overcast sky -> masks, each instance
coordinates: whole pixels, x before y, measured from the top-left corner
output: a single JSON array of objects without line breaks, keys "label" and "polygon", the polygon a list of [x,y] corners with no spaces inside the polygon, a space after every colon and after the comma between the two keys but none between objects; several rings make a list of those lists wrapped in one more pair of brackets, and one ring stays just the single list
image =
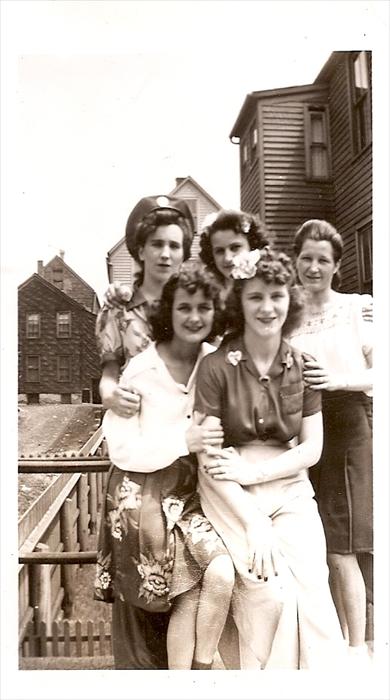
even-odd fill
[{"label": "overcast sky", "polygon": [[4,163],[8,207],[3,228],[7,271],[18,284],[35,272],[38,258],[46,263],[63,248],[66,262],[101,295],[107,286],[106,253],[123,235],[128,213],[142,195],[169,192],[175,185],[175,178],[190,175],[223,206],[239,206],[238,147],[229,142],[229,135],[246,95],[252,91],[312,83],[333,50],[371,48],[383,21],[384,2],[323,2],[201,1],[74,1],[41,2],[17,0],[3,3],[6,109],[7,150]]}]

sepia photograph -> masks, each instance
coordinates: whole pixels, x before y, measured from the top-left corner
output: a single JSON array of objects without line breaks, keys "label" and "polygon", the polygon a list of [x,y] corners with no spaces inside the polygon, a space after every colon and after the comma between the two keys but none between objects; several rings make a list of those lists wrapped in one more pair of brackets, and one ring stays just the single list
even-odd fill
[{"label": "sepia photograph", "polygon": [[137,698],[387,699],[389,695],[389,339],[389,3],[381,0],[274,0],[1,0],[1,697],[5,700]]}]

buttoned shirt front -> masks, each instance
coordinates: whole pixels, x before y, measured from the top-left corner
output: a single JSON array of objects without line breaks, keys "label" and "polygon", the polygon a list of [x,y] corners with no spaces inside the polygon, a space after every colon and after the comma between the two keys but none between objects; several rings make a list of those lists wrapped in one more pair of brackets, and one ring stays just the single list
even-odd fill
[{"label": "buttoned shirt front", "polygon": [[220,418],[223,426],[225,438],[224,445],[241,446],[256,440],[273,440],[287,442],[299,434],[302,418],[321,411],[321,398],[319,394],[304,386],[302,378],[302,353],[292,348],[286,341],[282,341],[279,351],[266,375],[260,375],[247,351],[242,336],[235,339],[230,339],[214,353],[203,359],[199,367],[194,408],[202,413]]}]

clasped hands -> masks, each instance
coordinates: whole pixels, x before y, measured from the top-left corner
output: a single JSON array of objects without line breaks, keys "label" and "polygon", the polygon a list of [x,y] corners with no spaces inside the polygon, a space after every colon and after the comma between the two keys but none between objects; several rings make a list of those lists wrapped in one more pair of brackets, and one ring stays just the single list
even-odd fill
[{"label": "clasped hands", "polygon": [[204,471],[215,480],[227,480],[234,481],[242,485],[248,485],[258,483],[259,479],[255,472],[254,465],[249,463],[239,455],[236,449],[232,447],[222,448],[209,446],[204,450],[205,456]]}]

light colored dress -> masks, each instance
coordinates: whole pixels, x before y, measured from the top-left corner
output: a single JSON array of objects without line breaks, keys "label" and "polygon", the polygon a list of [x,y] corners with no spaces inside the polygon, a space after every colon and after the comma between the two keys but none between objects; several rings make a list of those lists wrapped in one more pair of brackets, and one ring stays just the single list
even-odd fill
[{"label": "light colored dress", "polygon": [[[326,535],[328,551],[335,553],[360,553],[373,551],[373,529],[372,421],[372,392],[342,391],[322,391],[324,430],[324,449],[319,464],[310,469],[310,475],[315,491]],[[315,312],[309,307],[302,325],[292,333],[290,340],[292,345],[314,356],[319,363],[331,373],[339,373],[346,376],[362,372],[369,367],[368,357],[372,347],[372,323],[363,320],[362,308],[373,301],[369,295],[335,293],[330,302],[319,312]]]}]

